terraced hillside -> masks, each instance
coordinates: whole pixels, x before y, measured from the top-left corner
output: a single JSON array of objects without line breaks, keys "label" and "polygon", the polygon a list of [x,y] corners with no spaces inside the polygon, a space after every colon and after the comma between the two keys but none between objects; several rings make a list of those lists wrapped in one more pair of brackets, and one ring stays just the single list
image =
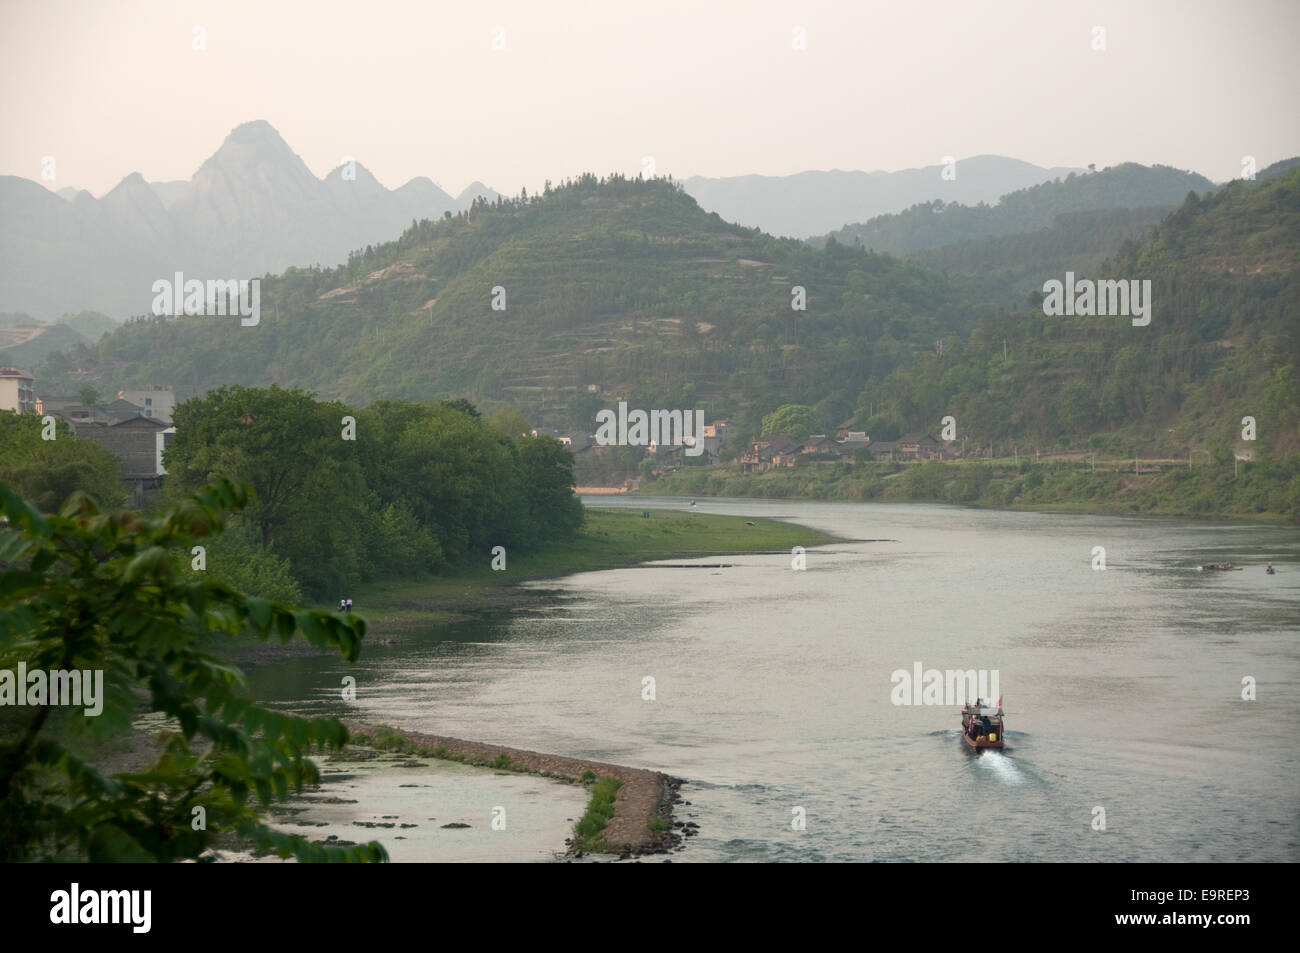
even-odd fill
[{"label": "terraced hillside", "polygon": [[[465,395],[480,405],[507,401],[554,425],[583,425],[612,395],[663,407],[710,400],[712,413],[771,400],[823,403],[831,413],[850,409],[866,378],[885,375],[901,360],[947,333],[965,333],[975,320],[940,276],[919,266],[834,244],[822,250],[729,224],[703,210],[674,183],[587,176],[531,197],[476,205],[460,215],[416,223],[397,241],[355,253],[346,266],[329,270],[292,269],[261,284],[261,323],[247,328],[231,317],[142,318],[102,341],[47,362],[39,371],[46,385],[66,390],[87,381],[125,386],[166,381],[188,394],[226,383],[301,385],[327,396],[362,403],[385,397],[423,399]],[[806,310],[792,309],[794,287],[804,288]]]}]

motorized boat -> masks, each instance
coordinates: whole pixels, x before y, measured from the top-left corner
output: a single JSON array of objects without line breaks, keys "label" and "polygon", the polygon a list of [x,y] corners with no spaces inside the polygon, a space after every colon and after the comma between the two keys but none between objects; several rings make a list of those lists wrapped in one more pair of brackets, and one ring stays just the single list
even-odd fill
[{"label": "motorized boat", "polygon": [[975,749],[991,748],[1000,749],[1004,747],[1004,717],[1000,697],[996,705],[987,705],[981,698],[972,703],[966,703],[962,710],[962,737],[966,744]]},{"label": "motorized boat", "polygon": [[1271,575],[1275,574],[1275,569],[1270,562],[1266,569],[1266,574]]}]

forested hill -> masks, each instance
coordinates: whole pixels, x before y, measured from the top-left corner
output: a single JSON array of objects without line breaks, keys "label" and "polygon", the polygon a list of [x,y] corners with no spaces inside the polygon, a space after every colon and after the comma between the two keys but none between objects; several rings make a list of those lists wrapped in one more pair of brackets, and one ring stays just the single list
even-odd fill
[{"label": "forested hill", "polygon": [[[383,398],[432,399],[463,395],[481,406],[512,402],[541,424],[588,427],[595,410],[619,396],[649,407],[709,407],[711,412],[796,401],[851,410],[866,378],[885,376],[902,360],[946,334],[966,335],[977,320],[939,275],[914,264],[837,245],[823,250],[730,224],[707,212],[671,181],[586,176],[537,195],[490,204],[482,200],[460,215],[414,224],[398,241],[366,249],[335,270],[293,269],[261,283],[261,324],[246,328],[234,317],[146,318],[132,321],[97,344],[59,355],[38,368],[37,393],[75,392],[85,382],[109,389],[170,382],[185,396],[226,384],[302,386],[326,397],[364,403]],[[806,289],[806,310],[792,310],[794,287]]]},{"label": "forested hill", "polygon": [[[987,320],[967,341],[950,341],[942,356],[928,355],[864,390],[860,420],[876,438],[897,430],[932,428],[943,414],[956,415],[960,432],[975,441],[1007,441],[1048,450],[1064,447],[1187,458],[1189,451],[1206,450],[1232,464],[1231,451],[1252,451],[1256,475],[1273,472],[1276,492],[1291,492],[1300,507],[1300,394],[1294,370],[1300,365],[1300,168],[1253,183],[1235,182],[1207,198],[1190,195],[1146,243],[1128,243],[1103,272],[1107,278],[1151,280],[1152,317],[1148,327],[1133,327],[1128,317],[1051,317],[1034,307]],[[1241,441],[1243,415],[1257,419],[1257,440]],[[1040,276],[1064,280],[1062,273]]]},{"label": "forested hill", "polygon": [[848,225],[833,234],[837,241],[899,256],[977,238],[1032,232],[1052,226],[1058,215],[1114,209],[1150,209],[1155,207],[1171,209],[1179,204],[1189,191],[1202,193],[1215,187],[1205,176],[1160,165],[1148,167],[1130,162],[1094,173],[1069,176],[1004,195],[996,205],[966,205],[937,201],[918,204],[901,213],[879,216],[864,223]]}]

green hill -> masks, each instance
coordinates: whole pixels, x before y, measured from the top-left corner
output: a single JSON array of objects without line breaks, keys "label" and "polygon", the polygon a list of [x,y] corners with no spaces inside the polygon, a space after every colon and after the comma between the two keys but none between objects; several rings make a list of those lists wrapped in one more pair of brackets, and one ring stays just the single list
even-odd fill
[{"label": "green hill", "polygon": [[1189,191],[1205,192],[1214,189],[1213,182],[1197,174],[1159,165],[1148,167],[1133,163],[1126,163],[1091,174],[1075,175],[1003,195],[997,204],[969,206],[939,201],[922,203],[897,214],[878,216],[863,224],[848,225],[832,234],[839,242],[897,255],[903,255],[978,238],[1035,232],[1052,226],[1060,214],[1119,209],[1147,209],[1162,207],[1172,210]]},{"label": "green hill", "polygon": [[1204,200],[1192,195],[1142,244],[1129,242],[1099,276],[1151,280],[1154,309],[1149,327],[1133,327],[1127,317],[1048,317],[1037,307],[988,319],[967,341],[951,341],[942,358],[930,355],[867,388],[861,405],[885,408],[893,424],[905,429],[927,425],[948,413],[965,415],[974,439],[1031,439],[1041,444],[1070,445],[1097,433],[1122,432],[1174,453],[1229,434],[1242,415],[1268,413],[1269,445],[1282,452],[1295,451],[1295,399],[1294,377],[1285,373],[1300,359],[1300,169],[1259,184],[1235,183]]},{"label": "green hill", "polygon": [[[414,224],[399,240],[354,254],[346,266],[330,270],[292,269],[261,284],[261,324],[250,328],[229,317],[153,318],[132,321],[98,343],[49,360],[39,369],[38,389],[74,390],[87,381],[104,389],[172,382],[181,397],[225,384],[302,386],[324,396],[363,404],[382,398],[432,399],[464,395],[482,406],[513,402],[540,424],[588,427],[595,410],[620,396],[648,407],[707,406],[712,414],[795,401],[824,404],[828,414],[849,410],[867,378],[887,374],[911,352],[928,347],[941,335],[967,332],[976,319],[943,280],[920,266],[832,243],[822,251],[721,221],[669,181],[586,176],[531,198],[476,204],[465,214]],[[792,311],[792,287],[806,288],[807,310]],[[505,310],[493,310],[494,288],[504,288]]]},{"label": "green hill", "polygon": [[32,368],[52,354],[71,349],[82,343],[94,341],[118,325],[102,314],[84,312],[77,315],[66,315],[57,322],[48,324],[36,320],[24,313],[12,313],[0,314],[0,365]]},{"label": "green hill", "polygon": [[1159,206],[1060,213],[1050,227],[1025,233],[971,239],[913,253],[910,259],[938,270],[974,300],[1002,306],[1022,306],[1031,292],[1041,288],[1044,275],[1062,274],[1067,270],[1092,274],[1127,241],[1144,239],[1177,206]]},{"label": "green hill", "polygon": [[[915,464],[860,460],[827,462],[800,458],[797,468],[747,475],[737,467],[683,470],[651,485],[651,492],[704,495],[910,500],[1080,508],[1096,512],[1220,515],[1300,521],[1300,391],[1295,372],[1300,363],[1300,168],[1247,182],[1235,182],[1204,199],[1193,194],[1142,243],[1129,242],[1098,276],[1151,282],[1151,324],[1136,328],[1129,317],[1048,317],[1038,305],[988,317],[966,340],[955,337],[863,389],[856,424],[879,442],[915,430],[939,436],[942,417],[954,417],[957,442],[976,459]],[[1254,439],[1249,439],[1247,417],[1253,419]],[[1039,277],[1064,279],[1062,272]]]}]

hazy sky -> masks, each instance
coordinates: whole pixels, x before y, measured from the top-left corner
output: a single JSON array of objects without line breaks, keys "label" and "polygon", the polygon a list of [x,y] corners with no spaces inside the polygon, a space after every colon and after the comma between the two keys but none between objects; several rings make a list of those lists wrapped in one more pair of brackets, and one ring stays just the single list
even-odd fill
[{"label": "hazy sky", "polygon": [[[786,174],[811,169],[902,169],[985,153],[1015,156],[1044,166],[1158,162],[1199,171],[1217,181],[1237,177],[1245,154],[1264,165],[1300,153],[1299,0],[1056,2],[1049,0],[920,0],[762,3],[654,0],[493,2],[273,0],[203,2],[127,0],[0,0],[0,172],[40,180],[43,156],[56,159],[54,189],[71,185],[100,195],[134,170],[153,181],[189,178],[236,124],[266,118],[319,177],[352,155],[391,188],[424,174],[454,194],[476,178],[506,193],[586,171],[637,173],[648,154],[660,175]],[[207,49],[195,50],[197,26]]]}]

